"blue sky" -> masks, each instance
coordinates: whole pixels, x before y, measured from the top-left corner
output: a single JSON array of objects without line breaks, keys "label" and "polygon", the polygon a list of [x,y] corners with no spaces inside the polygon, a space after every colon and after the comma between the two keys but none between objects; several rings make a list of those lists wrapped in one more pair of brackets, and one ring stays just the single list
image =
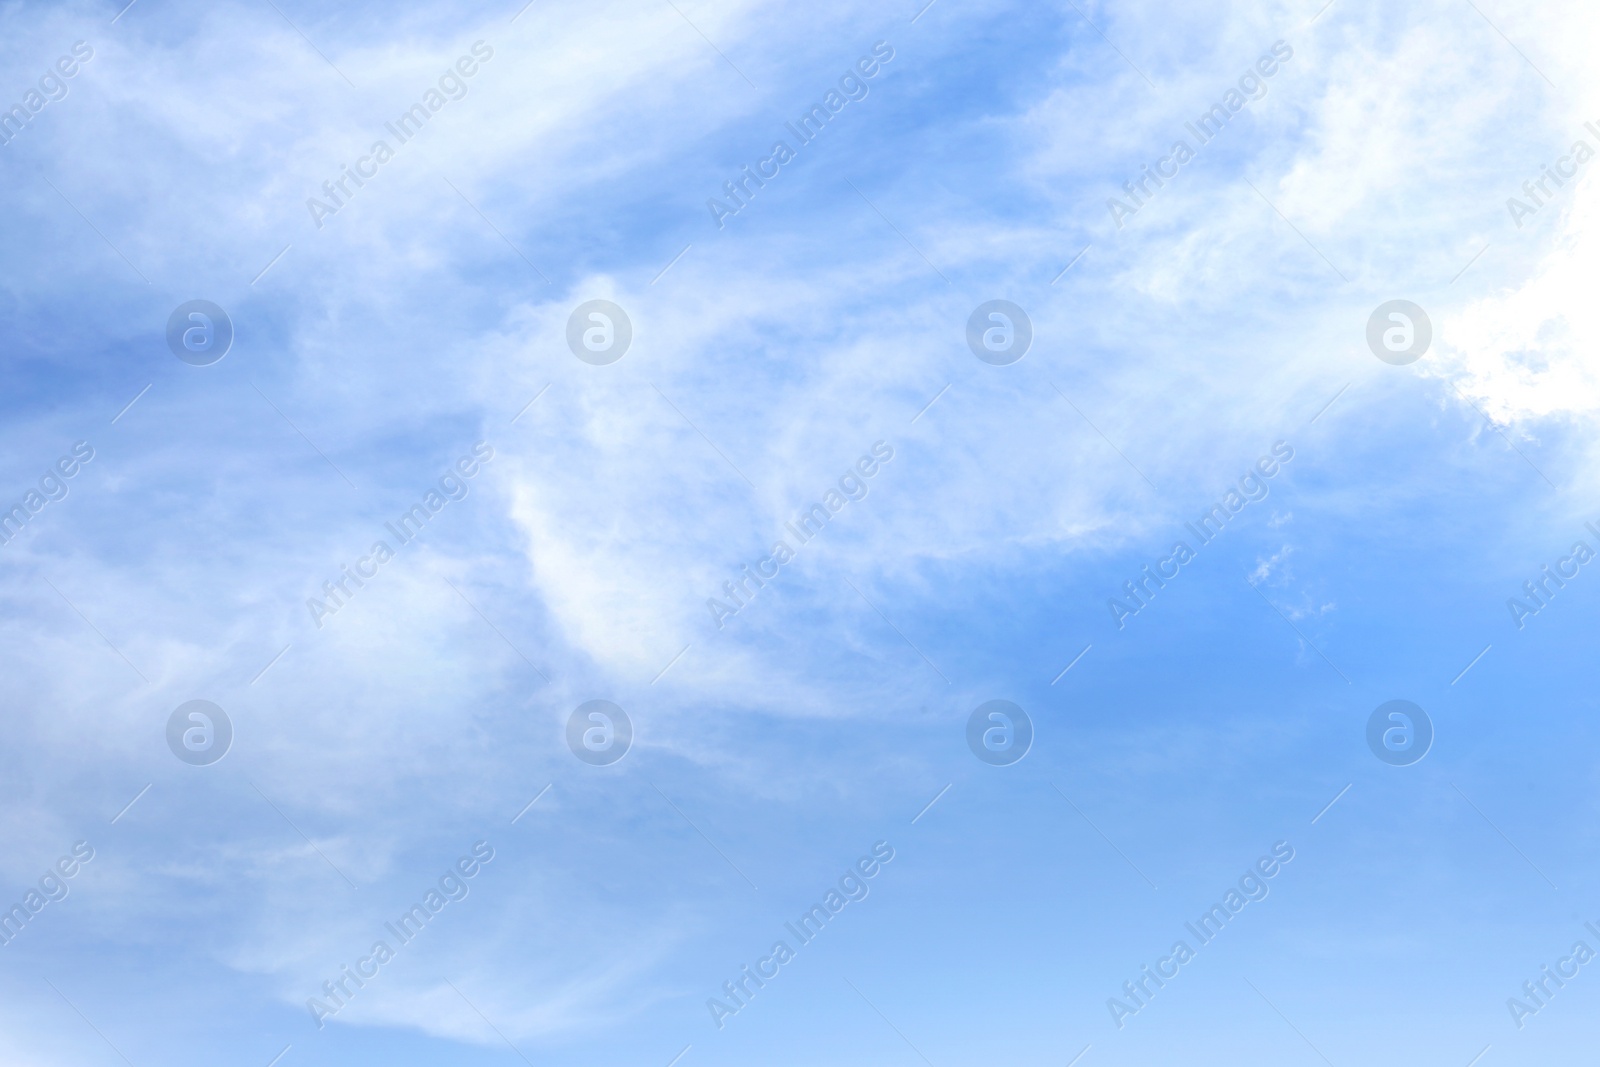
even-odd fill
[{"label": "blue sky", "polygon": [[[71,1064],[932,1064],[1549,1064],[1588,1048],[1600,974],[1573,946],[1600,950],[1591,635],[1600,618],[1600,576],[1589,563],[1520,621],[1507,603],[1597,535],[1596,225],[1600,193],[1575,142],[1600,150],[1600,93],[1585,50],[1600,26],[1580,2],[1053,4],[439,3],[420,8],[140,1],[0,7],[0,103],[27,116],[0,152],[5,191],[0,503],[28,520],[0,550],[6,744],[0,751],[0,903],[24,910],[0,952],[0,1065]],[[1281,43],[1265,88],[1120,226],[1107,203]],[[1393,767],[1367,747],[1368,717],[1391,699],[1422,707],[1436,736],[1421,761]],[[168,316],[193,299],[223,307],[235,336],[221,360],[194,367],[167,347]],[[1024,758],[995,767],[967,747],[968,716],[991,699],[1021,706],[1035,734]],[[623,707],[633,727],[625,757],[596,767],[568,748],[568,718],[592,699]],[[966,342],[968,316],[991,299],[1024,309],[1033,343],[1009,366],[982,362]],[[1419,304],[1434,330],[1426,353],[1397,367],[1367,347],[1368,317],[1392,299]],[[624,309],[633,341],[615,363],[584,362],[567,345],[568,318],[595,299]],[[223,758],[194,766],[168,745],[168,719],[192,699],[221,707],[233,731]],[[1290,458],[1208,544],[1187,529],[1276,446]],[[720,228],[706,202],[784,139],[797,154]],[[1208,944],[1187,930],[1274,849],[1291,855]],[[877,48],[879,67],[809,145],[786,130]],[[1195,553],[1123,626],[1108,603],[1181,540]],[[877,449],[864,490],[803,545],[787,528]],[[731,618],[706,606],[784,539],[794,556]],[[395,153],[329,217],[306,206],[382,138]],[[386,128],[475,53],[475,71],[404,145]],[[384,540],[393,552],[333,614],[307,607]],[[850,900],[805,944],[787,929],[847,877]],[[743,1005],[724,991],[783,941],[793,954]],[[1518,220],[1506,203],[1566,157],[1574,173]],[[1184,940],[1195,953],[1158,991],[1124,991]],[[387,528],[434,490],[441,505],[404,545]],[[416,904],[431,918],[407,944],[387,929]],[[334,997],[343,966],[378,969]]]}]

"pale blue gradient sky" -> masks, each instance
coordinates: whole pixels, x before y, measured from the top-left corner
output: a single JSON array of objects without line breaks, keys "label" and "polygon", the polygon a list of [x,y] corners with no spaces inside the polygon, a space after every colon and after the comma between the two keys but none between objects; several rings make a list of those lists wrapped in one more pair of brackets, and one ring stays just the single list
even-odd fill
[{"label": "pale blue gradient sky", "polygon": [[[1505,1002],[1599,923],[1591,634],[1600,617],[1600,573],[1587,566],[1519,631],[1505,603],[1596,524],[1595,185],[1586,169],[1519,229],[1505,202],[1600,119],[1588,48],[1600,26],[1584,4],[1291,2],[861,5],[437,3],[418,8],[141,1],[0,7],[0,101],[10,107],[77,40],[95,55],[0,154],[5,183],[0,501],[17,501],[78,440],[96,455],[0,554],[6,740],[0,758],[0,899],[17,900],[78,840],[96,855],[0,954],[0,1067],[52,1064],[656,1064],[871,1064],[1418,1063],[1549,1064],[1587,1049],[1600,983],[1587,967],[1519,1030]],[[1105,204],[1280,39],[1294,51],[1257,99],[1120,230]],[[1122,630],[1106,603],[1279,440],[1294,460]],[[1296,856],[1220,936],[1119,1030],[1106,1005],[1278,841]],[[878,440],[895,450],[855,501],[720,629],[706,604]],[[880,41],[895,55],[815,141],[720,230],[705,204]],[[320,1030],[306,1005],[479,840],[496,852],[455,901]],[[896,854],[825,930],[719,1030],[706,1005],[879,840]],[[320,230],[305,205],[478,40],[494,58]],[[315,626],[306,605],[478,441],[495,458],[336,615]],[[1367,716],[1391,698],[1423,706],[1438,734],[1423,762],[1391,768],[1366,749]],[[197,297],[226,308],[237,336],[220,363],[192,368],[165,347],[167,315]],[[1021,763],[989,767],[965,747],[967,715],[991,698],[1022,705],[1037,735]],[[592,698],[627,709],[635,743],[614,767],[584,765],[562,740],[568,714]],[[192,698],[223,706],[236,732],[225,760],[194,768],[166,748],[167,716]],[[1396,297],[1423,305],[1436,333],[1422,361],[1391,367],[1365,347],[1371,310]],[[593,367],[566,349],[567,316],[591,298],[625,307],[635,338],[620,362]],[[1025,308],[1035,340],[1020,363],[991,367],[966,347],[967,316],[993,298]]]}]

